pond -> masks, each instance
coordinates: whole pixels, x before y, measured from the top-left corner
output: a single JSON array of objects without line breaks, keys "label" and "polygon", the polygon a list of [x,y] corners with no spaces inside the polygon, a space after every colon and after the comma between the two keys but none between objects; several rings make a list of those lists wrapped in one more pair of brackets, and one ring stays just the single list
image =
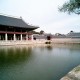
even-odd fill
[{"label": "pond", "polygon": [[36,46],[38,45],[33,46],[29,45],[28,47],[28,45],[22,46],[18,45],[20,46],[0,46],[0,80],[60,80],[60,78],[61,78],[65,75],[72,69],[80,64],[80,45],[73,44],[71,45],[64,44],[66,45],[60,44],[55,44],[53,45],[40,45]]}]

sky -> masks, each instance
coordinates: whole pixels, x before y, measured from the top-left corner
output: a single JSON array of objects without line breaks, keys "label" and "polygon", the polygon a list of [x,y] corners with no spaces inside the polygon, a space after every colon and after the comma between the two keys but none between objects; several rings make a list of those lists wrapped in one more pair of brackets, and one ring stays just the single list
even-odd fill
[{"label": "sky", "polygon": [[24,21],[29,24],[32,25],[40,27],[41,28],[39,28],[34,31],[38,31],[38,32],[42,30],[46,33],[50,33],[54,34],[57,33],[66,34],[70,32],[72,29],[75,32],[80,32],[80,15],[75,14],[73,13],[69,15],[69,14],[61,12],[59,12],[58,8],[63,5],[64,1],[65,2],[69,0],[0,0],[0,13],[2,14],[6,14],[8,15],[20,17],[21,16]]}]

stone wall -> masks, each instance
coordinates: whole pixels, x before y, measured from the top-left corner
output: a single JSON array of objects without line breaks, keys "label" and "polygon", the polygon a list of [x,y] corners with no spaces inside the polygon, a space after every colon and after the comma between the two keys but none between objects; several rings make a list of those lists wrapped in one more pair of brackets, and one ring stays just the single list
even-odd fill
[{"label": "stone wall", "polygon": [[80,65],[78,66],[68,73],[67,75],[60,79],[61,80],[80,80]]}]

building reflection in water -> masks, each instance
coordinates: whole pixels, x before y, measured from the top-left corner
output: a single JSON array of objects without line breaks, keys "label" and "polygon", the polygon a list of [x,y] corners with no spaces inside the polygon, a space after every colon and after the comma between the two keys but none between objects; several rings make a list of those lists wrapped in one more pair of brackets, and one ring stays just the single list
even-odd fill
[{"label": "building reflection in water", "polygon": [[0,66],[3,64],[9,64],[7,65],[11,64],[9,65],[14,64],[24,62],[24,61],[29,59],[31,55],[32,51],[32,48],[30,47],[26,48],[27,47],[22,48],[10,48],[4,49],[6,48],[0,49]]}]

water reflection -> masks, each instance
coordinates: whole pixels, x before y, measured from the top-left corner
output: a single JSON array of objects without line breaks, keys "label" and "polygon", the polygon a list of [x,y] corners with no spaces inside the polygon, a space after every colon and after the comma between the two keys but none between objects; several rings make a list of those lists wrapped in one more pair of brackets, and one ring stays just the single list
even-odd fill
[{"label": "water reflection", "polygon": [[46,47],[48,50],[52,50],[53,49],[51,45],[47,45]]},{"label": "water reflection", "polygon": [[60,80],[60,78],[67,74],[71,69],[80,64],[80,45],[73,45],[69,44],[71,45],[64,44],[66,45],[62,44],[52,44],[54,45],[50,44],[52,45],[43,45],[35,46],[37,45],[33,46],[33,45],[29,47],[23,46],[25,47],[12,47],[8,48],[4,47],[5,48],[0,47],[0,80]]},{"label": "water reflection", "polygon": [[29,59],[30,55],[31,57],[32,50],[29,46],[29,48],[23,47],[25,48],[10,48],[4,49],[6,48],[0,49],[0,67],[1,65],[2,64],[10,64],[22,62]]}]

